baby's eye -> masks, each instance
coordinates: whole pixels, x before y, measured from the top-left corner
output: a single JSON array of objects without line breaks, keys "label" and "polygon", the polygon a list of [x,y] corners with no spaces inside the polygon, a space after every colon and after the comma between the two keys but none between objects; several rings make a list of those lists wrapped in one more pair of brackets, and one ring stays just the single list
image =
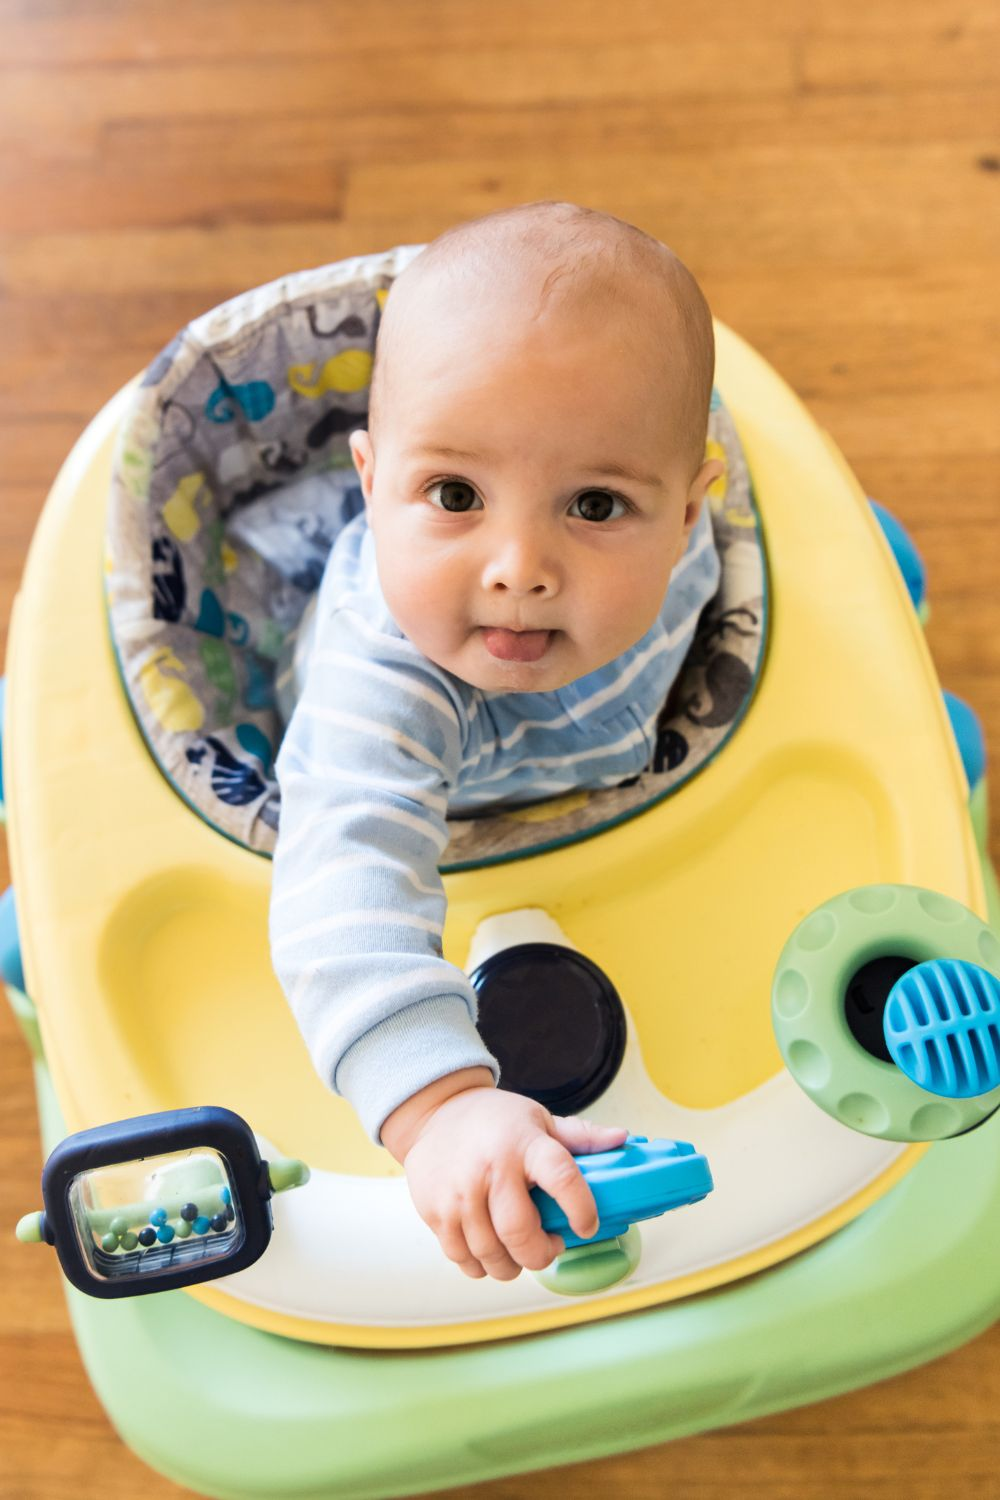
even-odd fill
[{"label": "baby's eye", "polygon": [[[611,514],[608,509],[609,505],[617,504],[623,507],[623,513],[627,514],[632,508],[624,499],[607,491],[599,489],[589,489],[576,497],[572,504],[580,504],[582,519],[597,522],[620,518]],[[468,497],[477,498],[473,489],[466,481],[456,479],[434,480],[423,491],[430,496],[433,491],[441,489],[441,508],[450,513],[461,514],[471,508],[464,502]]]},{"label": "baby's eye", "polygon": [[633,508],[620,497],[602,489],[590,489],[579,495],[573,503],[580,503],[584,520],[595,521],[603,521],[620,518],[608,514],[607,506],[617,504],[621,506],[625,515]]},{"label": "baby's eye", "polygon": [[442,491],[442,508],[451,513],[464,513],[468,507],[463,502],[463,490],[475,500],[475,493],[467,482],[455,479],[435,480],[425,487],[424,493],[430,495],[432,491],[439,489]]}]

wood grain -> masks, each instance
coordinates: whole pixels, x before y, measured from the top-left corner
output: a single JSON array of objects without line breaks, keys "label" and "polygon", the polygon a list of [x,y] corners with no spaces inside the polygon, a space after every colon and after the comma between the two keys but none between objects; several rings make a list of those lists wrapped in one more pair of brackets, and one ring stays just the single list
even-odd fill
[{"label": "wood grain", "polygon": [[[697,275],[716,315],[760,349],[836,439],[868,493],[890,505],[911,532],[928,567],[932,612],[928,638],[943,684],[972,702],[982,718],[993,764],[1000,749],[1000,14],[991,0],[814,0],[808,7],[771,0],[717,0],[710,9],[654,0],[506,0],[369,0],[197,3],[193,0],[0,0],[0,646],[34,526],[58,467],[89,418],[193,316],[246,288],[300,267],[431,238],[449,224],[510,203],[560,197],[617,213],[672,245]],[[996,1328],[932,1365],[835,1400],[615,1458],[447,1492],[459,1500],[536,1500],[555,1491],[572,1499],[851,1500],[877,1492],[889,1500],[996,1500],[1000,1495],[1000,1331]],[[0,1494],[6,1500],[140,1493],[152,1499],[184,1493],[148,1469],[119,1442],[88,1383],[69,1326],[54,1256],[17,1246],[12,1225],[37,1200],[41,1158],[28,1056],[7,1008],[0,1006],[0,1121],[6,1161],[0,1192]]]}]

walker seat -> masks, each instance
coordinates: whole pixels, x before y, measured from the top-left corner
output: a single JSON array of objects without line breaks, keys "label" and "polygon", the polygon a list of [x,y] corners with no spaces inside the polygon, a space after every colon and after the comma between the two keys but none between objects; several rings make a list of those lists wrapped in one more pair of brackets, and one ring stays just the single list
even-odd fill
[{"label": "walker seat", "polygon": [[[589,1117],[663,1140],[694,1142],[711,1164],[715,1190],[702,1201],[642,1224],[643,1252],[631,1276],[603,1292],[560,1297],[534,1277],[472,1282],[448,1261],[413,1209],[401,1171],[316,1076],[269,962],[267,907],[279,799],[272,767],[281,732],[273,678],[340,525],[358,510],[346,435],[363,423],[379,311],[394,277],[423,246],[404,246],[282,278],[199,317],[97,415],[63,466],[35,533],[11,625],[3,767],[19,931],[3,967],[9,993],[35,1042],[45,1145],[110,1120],[213,1104],[251,1121],[261,1157],[307,1161],[310,1180],[274,1203],[274,1239],[257,1262],[214,1283],[103,1304],[66,1290],[91,1375],[120,1430],[162,1472],[209,1495],[389,1495],[602,1454],[830,1394],[934,1356],[993,1321],[1000,1265],[979,1250],[1000,1232],[999,1089],[944,1101],[879,1053],[857,1018],[919,963],[956,958],[1000,974],[1000,900],[986,848],[983,763],[958,748],[963,706],[941,692],[896,545],[834,444],[767,362],[721,322],[708,450],[727,464],[708,496],[724,576],[649,744],[648,770],[627,785],[449,822],[443,953],[477,984],[482,1032],[501,1060],[501,1085],[542,1097],[583,1097]],[[142,1343],[144,1408],[121,1350]],[[519,1045],[525,1013],[538,1025],[531,1048]],[[894,958],[891,982],[871,966]]]},{"label": "walker seat", "polygon": [[[274,673],[319,582],[335,536],[364,506],[346,438],[364,422],[380,309],[393,279],[422,247],[412,246],[298,274],[240,296],[189,325],[151,364],[135,392],[123,425],[112,473],[105,560],[111,633],[126,690],[153,756],[180,794],[215,827],[254,850],[274,852],[280,796],[272,765],[283,729]],[[726,459],[727,476],[712,487],[713,527],[723,569],[723,582],[661,718],[648,773],[609,793],[548,799],[541,814],[547,842],[603,827],[664,795],[717,752],[747,705],[764,640],[764,563],[745,460],[732,420],[713,391],[706,453]],[[453,819],[448,862],[531,851],[541,840],[534,824],[479,814]]]}]

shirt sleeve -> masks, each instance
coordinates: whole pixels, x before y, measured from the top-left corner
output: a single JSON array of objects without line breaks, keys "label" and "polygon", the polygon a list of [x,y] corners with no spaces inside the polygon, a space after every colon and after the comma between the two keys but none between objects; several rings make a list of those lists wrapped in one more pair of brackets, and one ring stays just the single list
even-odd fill
[{"label": "shirt sleeve", "polygon": [[383,1121],[401,1102],[437,1078],[469,1066],[488,1066],[498,1083],[500,1067],[476,1031],[477,995],[466,973],[444,959],[441,940],[447,903],[437,863],[449,841],[446,819],[449,791],[456,786],[462,756],[464,714],[453,683],[405,639],[380,633],[361,613],[342,607],[318,621],[303,686],[274,763],[282,800],[268,916],[272,963],[319,1075],[333,1092],[347,1098],[376,1145]]}]

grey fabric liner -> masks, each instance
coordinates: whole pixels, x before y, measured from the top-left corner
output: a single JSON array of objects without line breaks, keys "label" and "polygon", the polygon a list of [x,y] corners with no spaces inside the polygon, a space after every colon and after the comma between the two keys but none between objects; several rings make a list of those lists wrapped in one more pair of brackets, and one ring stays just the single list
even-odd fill
[{"label": "grey fabric liner", "polygon": [[[105,582],[109,624],[122,680],[150,752],[186,804],[227,837],[267,856],[274,850],[281,802],[273,764],[284,726],[274,690],[278,664],[287,661],[304,608],[316,589],[334,536],[363,504],[347,441],[349,432],[366,424],[371,362],[382,306],[394,278],[424,247],[417,244],[295,273],[237,296],[189,323],[147,369],[123,424],[115,452],[109,501]],[[763,656],[766,628],[766,564],[750,476],[733,418],[714,391],[706,451],[725,460],[727,474],[709,490],[710,515],[723,570],[719,590],[703,613],[694,643],[659,715],[648,769],[619,788],[569,793],[532,806],[448,819],[451,838],[440,867],[460,868],[517,856],[594,834],[661,800],[707,764],[731,735],[748,706]]]}]

